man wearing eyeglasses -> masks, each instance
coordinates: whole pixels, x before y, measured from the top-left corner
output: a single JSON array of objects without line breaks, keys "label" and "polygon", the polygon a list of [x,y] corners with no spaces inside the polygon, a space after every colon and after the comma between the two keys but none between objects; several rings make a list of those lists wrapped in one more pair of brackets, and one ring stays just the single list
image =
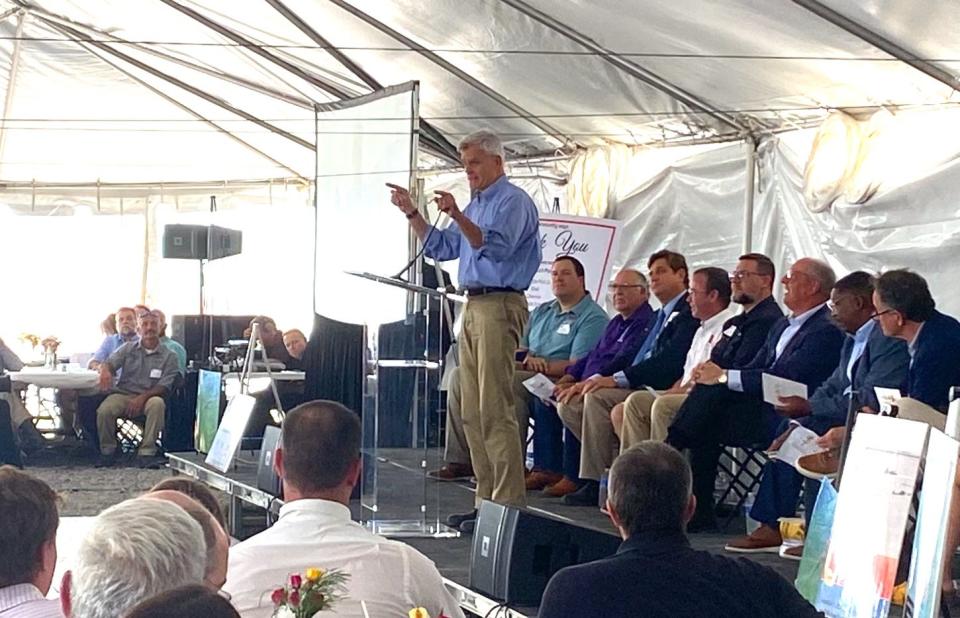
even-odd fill
[{"label": "man wearing eyeglasses", "polygon": [[[743,306],[743,312],[723,321],[718,341],[712,342],[706,352],[714,363],[725,368],[745,365],[755,356],[775,322],[783,317],[783,312],[772,296],[772,286],[775,279],[775,266],[767,256],[751,252],[740,257],[735,270],[729,274],[731,300]],[[691,357],[696,351],[696,335],[685,365],[683,382],[653,400],[647,391],[637,391],[625,402],[619,420],[616,408],[613,413],[615,430],[621,424],[621,453],[642,440],[651,439],[659,441],[665,440],[669,426],[693,387],[692,377],[703,360],[702,356]],[[701,326],[701,332],[706,324],[706,320]]]},{"label": "man wearing eyeglasses", "polygon": [[[840,279],[834,287],[828,304],[832,320],[847,333],[839,362],[832,375],[807,399],[796,397],[782,398],[776,412],[785,418],[780,428],[788,433],[797,425],[787,423],[792,419],[819,434],[845,423],[852,391],[856,391],[858,404],[878,407],[874,387],[900,388],[906,382],[909,359],[905,342],[885,335],[871,318],[875,311],[872,296],[874,292],[874,279],[867,272],[857,271]],[[729,551],[744,553],[777,552],[782,544],[778,521],[782,517],[794,517],[803,479],[793,466],[773,459],[765,465],[761,483],[749,516],[762,525],[749,535],[731,541],[725,548]],[[816,485],[805,493],[805,513],[809,519],[816,501]],[[802,547],[790,549],[784,556],[796,559],[802,554]],[[783,433],[770,448],[775,449],[787,436]]]},{"label": "man wearing eyeglasses", "polygon": [[814,391],[831,373],[837,364],[844,335],[831,321],[826,303],[836,280],[833,270],[825,263],[809,258],[802,258],[796,262],[781,280],[784,287],[784,303],[792,313],[774,325],[757,355],[745,365],[726,370],[713,362],[706,363],[696,372],[697,385],[682,406],[668,431],[667,442],[678,449],[690,448],[697,512],[690,525],[692,532],[716,529],[713,495],[717,463],[724,444],[750,446],[762,443],[766,445],[774,436],[779,420],[772,407],[763,401],[762,375],[766,373],[805,384],[809,392]]}]

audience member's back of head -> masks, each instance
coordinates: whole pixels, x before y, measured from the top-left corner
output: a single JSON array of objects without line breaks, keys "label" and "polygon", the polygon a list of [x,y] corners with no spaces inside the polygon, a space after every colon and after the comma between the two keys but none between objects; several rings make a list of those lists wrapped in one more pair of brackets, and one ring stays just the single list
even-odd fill
[{"label": "audience member's back of head", "polygon": [[176,618],[191,617],[214,618],[239,618],[239,614],[227,599],[207,587],[198,585],[188,585],[164,592],[138,604],[126,614],[124,618]]},{"label": "audience member's back of head", "polygon": [[342,484],[349,469],[360,457],[361,425],[356,414],[337,402],[321,400],[301,404],[286,414],[283,422],[281,442],[284,470],[284,482],[304,492],[314,492],[335,488]]},{"label": "audience member's back of head", "polygon": [[72,618],[115,618],[139,602],[165,591],[188,584],[199,584],[203,581],[206,558],[204,536],[200,525],[182,508],[171,502],[160,500],[131,499],[110,507],[97,516],[77,552],[69,588],[69,594]]},{"label": "audience member's back of head", "polygon": [[[54,491],[44,482],[10,466],[2,466],[0,470],[0,588],[26,583],[33,583],[44,569],[44,552],[52,550],[55,546],[57,529],[59,524],[58,499]],[[39,587],[45,595],[50,584],[49,578],[53,576],[52,565],[49,565],[49,576]]]},{"label": "audience member's back of head", "polygon": [[662,442],[645,441],[620,454],[614,462],[609,475],[608,500],[616,513],[624,533],[627,537],[650,531],[684,531],[690,511],[691,487],[691,470],[685,458],[674,448]]},{"label": "audience member's back of head", "polygon": [[226,531],[227,529],[227,521],[221,505],[213,492],[204,484],[198,480],[182,476],[177,476],[162,480],[151,488],[150,492],[165,490],[177,491],[191,497],[203,506]]}]

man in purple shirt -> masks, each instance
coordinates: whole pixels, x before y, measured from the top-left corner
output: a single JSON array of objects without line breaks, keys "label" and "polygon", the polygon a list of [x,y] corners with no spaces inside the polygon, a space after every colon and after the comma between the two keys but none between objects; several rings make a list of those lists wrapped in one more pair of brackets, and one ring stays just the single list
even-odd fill
[{"label": "man in purple shirt", "polygon": [[[608,324],[597,346],[588,354],[566,369],[565,375],[558,380],[553,396],[559,401],[574,386],[595,375],[608,376],[629,366],[646,338],[651,322],[653,311],[648,302],[647,280],[642,273],[632,269],[622,269],[609,286],[616,315]],[[580,454],[580,443],[571,431],[565,430],[554,406],[537,400],[533,410],[535,420],[534,445],[534,471],[527,480],[528,489],[542,489],[546,495],[559,497],[575,491],[580,485],[578,474]]]}]

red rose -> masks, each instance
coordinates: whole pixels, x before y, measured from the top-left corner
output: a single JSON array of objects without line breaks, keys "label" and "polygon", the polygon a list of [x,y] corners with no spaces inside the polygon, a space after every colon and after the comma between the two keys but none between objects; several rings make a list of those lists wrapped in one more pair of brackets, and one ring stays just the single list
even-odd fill
[{"label": "red rose", "polygon": [[274,605],[278,606],[284,602],[286,595],[286,591],[282,588],[278,588],[272,592],[271,596],[271,600]]},{"label": "red rose", "polygon": [[289,596],[289,604],[293,607],[298,607],[300,603],[300,594],[298,590],[292,590]]},{"label": "red rose", "polygon": [[302,579],[299,574],[295,574],[290,576],[290,585],[294,588],[299,589],[302,583]]}]

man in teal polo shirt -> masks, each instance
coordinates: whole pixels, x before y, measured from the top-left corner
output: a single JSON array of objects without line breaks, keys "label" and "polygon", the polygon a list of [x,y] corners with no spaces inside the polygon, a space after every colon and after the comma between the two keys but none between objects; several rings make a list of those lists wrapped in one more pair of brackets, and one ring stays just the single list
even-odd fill
[{"label": "man in teal polo shirt", "polygon": [[[605,312],[586,292],[583,266],[575,257],[561,256],[555,260],[551,268],[551,285],[555,299],[542,304],[533,311],[519,350],[513,390],[516,401],[516,411],[522,442],[526,438],[529,414],[530,395],[521,383],[539,371],[554,379],[561,377],[567,367],[589,353],[598,342],[609,319]],[[463,431],[460,403],[459,369],[451,375],[448,397],[447,434],[444,466],[428,475],[439,480],[461,480],[472,476],[469,451]]]}]

